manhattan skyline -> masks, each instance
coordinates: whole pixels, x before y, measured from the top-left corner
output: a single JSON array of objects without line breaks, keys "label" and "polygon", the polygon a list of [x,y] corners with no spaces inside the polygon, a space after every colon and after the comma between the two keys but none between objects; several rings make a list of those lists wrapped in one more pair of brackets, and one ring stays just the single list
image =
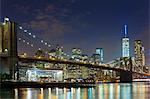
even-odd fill
[{"label": "manhattan skyline", "polygon": [[[31,0],[22,1],[16,0],[10,1],[6,0],[1,2],[2,7],[1,18],[1,23],[6,15],[13,21],[17,22],[20,25],[26,28],[37,35],[39,37],[47,41],[54,47],[58,44],[64,47],[64,51],[71,53],[71,49],[75,47],[81,48],[85,54],[92,55],[95,51],[96,48],[104,48],[104,61],[107,62],[122,56],[121,55],[121,40],[124,35],[124,24],[128,24],[128,34],[127,34],[130,39],[130,46],[131,56],[134,56],[134,40],[141,39],[145,48],[146,61],[149,66],[150,62],[150,58],[149,39],[149,32],[148,27],[149,29],[148,18],[148,0],[137,0],[129,1],[131,0],[121,1],[117,0],[108,2],[106,1],[101,1],[93,0],[95,1],[87,0],[68,0],[64,1],[58,0],[52,1],[54,0],[38,0],[38,2],[35,0],[29,1]],[[20,52],[27,50],[30,54],[30,48],[26,47],[22,44],[18,44]]]}]

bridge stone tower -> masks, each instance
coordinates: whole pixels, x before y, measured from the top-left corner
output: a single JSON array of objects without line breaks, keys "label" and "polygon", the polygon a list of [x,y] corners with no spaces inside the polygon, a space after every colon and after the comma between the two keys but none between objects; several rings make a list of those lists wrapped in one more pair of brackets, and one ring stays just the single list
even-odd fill
[{"label": "bridge stone tower", "polygon": [[17,24],[14,22],[9,21],[8,17],[7,19],[6,17],[4,20],[4,23],[0,23],[0,61],[1,73],[6,73],[10,74],[13,79],[15,78],[15,74],[16,68],[15,68],[17,64]]},{"label": "bridge stone tower", "polygon": [[[132,61],[132,57],[130,57],[125,60],[123,61],[125,62],[124,66],[126,69],[126,71],[123,71],[125,70],[120,71],[120,82],[125,83],[131,83],[133,79],[132,74],[133,74],[132,69],[133,66]],[[124,57],[124,59],[125,59],[125,58]]]}]

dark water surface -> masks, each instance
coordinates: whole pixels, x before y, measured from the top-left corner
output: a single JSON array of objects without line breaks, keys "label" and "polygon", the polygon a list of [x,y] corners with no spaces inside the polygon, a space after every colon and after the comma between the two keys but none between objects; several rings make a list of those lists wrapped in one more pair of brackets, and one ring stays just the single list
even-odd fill
[{"label": "dark water surface", "polygon": [[101,84],[97,84],[97,86],[92,88],[69,88],[71,89],[65,88],[57,88],[59,87],[53,88],[25,88],[7,89],[1,89],[0,91],[0,95],[1,99],[150,99],[150,82],[138,82],[134,83],[117,83]]}]

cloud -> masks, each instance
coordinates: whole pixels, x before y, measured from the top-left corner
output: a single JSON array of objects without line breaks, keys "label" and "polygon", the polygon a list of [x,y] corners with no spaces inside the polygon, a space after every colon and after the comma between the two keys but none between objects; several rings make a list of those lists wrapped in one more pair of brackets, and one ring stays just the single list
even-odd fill
[{"label": "cloud", "polygon": [[69,33],[70,32],[72,28],[71,25],[67,24],[70,22],[67,23],[67,21],[65,21],[64,22],[63,17],[67,17],[68,9],[63,8],[63,9],[57,7],[57,6],[51,4],[49,5],[43,9],[37,9],[33,12],[35,12],[34,19],[32,19],[32,20],[28,22],[23,24],[24,25],[25,25],[33,29],[34,30],[38,31],[42,33],[42,35],[47,36],[53,37],[57,37],[61,36],[65,33]]},{"label": "cloud", "polygon": [[24,15],[29,13],[30,9],[30,6],[21,5],[15,4],[14,5],[13,4],[11,8],[13,9],[17,9],[18,10],[14,12],[20,14],[24,14]]}]

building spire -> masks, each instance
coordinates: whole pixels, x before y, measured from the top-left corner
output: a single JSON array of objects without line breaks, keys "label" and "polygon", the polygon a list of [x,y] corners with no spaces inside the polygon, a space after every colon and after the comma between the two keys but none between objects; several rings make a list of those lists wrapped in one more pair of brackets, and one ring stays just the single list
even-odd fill
[{"label": "building spire", "polygon": [[126,38],[127,36],[127,25],[124,25],[124,34]]}]

